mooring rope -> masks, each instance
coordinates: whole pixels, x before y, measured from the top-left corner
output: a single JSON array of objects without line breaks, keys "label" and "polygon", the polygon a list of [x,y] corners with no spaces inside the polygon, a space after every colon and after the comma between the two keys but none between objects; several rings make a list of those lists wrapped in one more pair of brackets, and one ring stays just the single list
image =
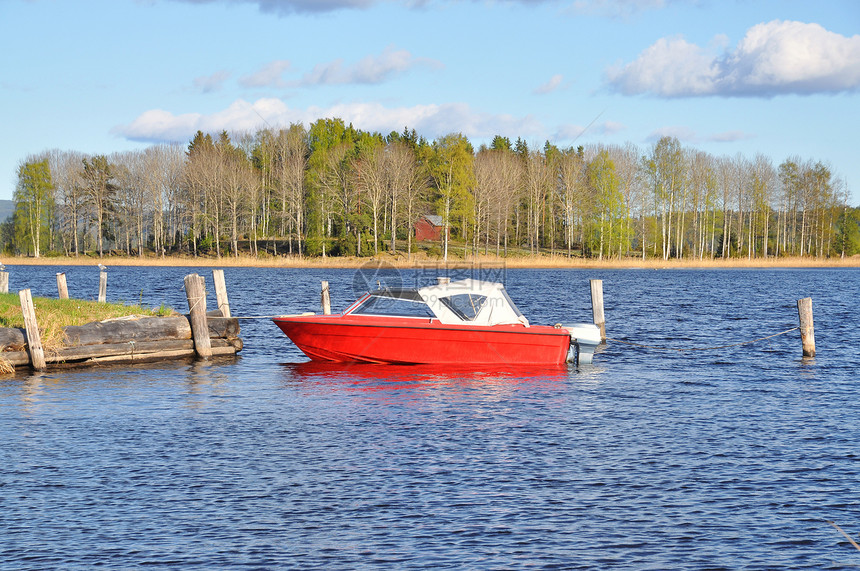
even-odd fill
[{"label": "mooring rope", "polygon": [[607,338],[607,341],[610,341],[653,350],[676,351],[680,352],[689,351],[705,351],[736,347],[750,344],[769,339],[786,334],[801,328],[797,326],[790,329],[777,333],[748,341],[738,343],[709,347],[681,348],[662,347],[643,344],[634,343],[617,339]]}]

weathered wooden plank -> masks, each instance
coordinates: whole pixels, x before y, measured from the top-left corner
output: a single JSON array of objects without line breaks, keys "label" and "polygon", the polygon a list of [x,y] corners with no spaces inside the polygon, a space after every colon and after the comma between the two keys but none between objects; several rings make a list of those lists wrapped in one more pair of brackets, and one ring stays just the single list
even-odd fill
[{"label": "weathered wooden plank", "polygon": [[223,269],[213,269],[213,281],[215,289],[218,310],[219,309],[223,317],[231,317],[230,308]]},{"label": "weathered wooden plank", "polygon": [[142,354],[147,353],[183,350],[193,350],[193,341],[189,339],[168,340],[141,342],[116,343],[96,345],[92,345],[64,348],[48,353],[46,357],[48,362],[54,362],[85,359],[95,357]]},{"label": "weathered wooden plank", "polygon": [[[178,339],[150,342],[104,344],[65,348],[45,354],[46,362],[53,366],[75,366],[84,364],[138,362],[190,357],[195,355],[192,339]],[[225,356],[234,355],[242,346],[241,340],[212,339],[212,354],[216,356]],[[30,364],[29,354],[24,351],[2,352],[2,358],[14,366],[25,366]]]},{"label": "weathered wooden plank", "polygon": [[148,317],[136,319],[122,319],[99,322],[94,322],[79,326],[69,326],[64,328],[64,345],[71,346],[90,345],[146,341],[154,341],[168,339],[192,339],[192,333],[188,318],[184,316],[175,317]]},{"label": "weathered wooden plank", "polygon": [[210,338],[226,338],[230,339],[238,337],[240,332],[239,320],[235,318],[223,317],[209,317],[207,320],[208,329]]},{"label": "weathered wooden plank", "polygon": [[90,365],[107,364],[140,363],[194,357],[195,353],[194,348],[183,350],[168,351],[131,355],[119,355],[100,357],[95,357],[81,361],[71,361],[52,364],[52,367],[63,368],[70,368]]},{"label": "weathered wooden plank", "polygon": [[329,285],[328,281],[323,280],[321,283],[321,303],[323,311],[323,314],[327,315],[331,314],[331,309],[330,294]]},{"label": "weathered wooden plank", "polygon": [[26,330],[19,328],[0,328],[0,351],[7,348],[14,350],[23,350],[26,345]]},{"label": "weathered wooden plank", "polygon": [[28,350],[32,366],[36,370],[41,371],[46,369],[46,364],[44,354],[32,299],[30,288],[18,291],[26,330]]},{"label": "weathered wooden plank", "polygon": [[189,309],[191,327],[195,350],[198,356],[205,359],[212,355],[211,348],[210,337],[208,331],[206,311],[206,298],[204,281],[203,277],[196,274],[188,274],[184,279],[186,293]]},{"label": "weathered wooden plank", "polygon": [[66,275],[64,272],[58,272],[56,276],[58,291],[58,295],[59,299],[69,299]]},{"label": "weathered wooden plank", "polygon": [[29,354],[25,351],[6,351],[2,353],[2,358],[14,366],[28,366],[30,362]]},{"label": "weathered wooden plank", "polygon": [[9,293],[9,273],[5,271],[0,271],[0,293]]},{"label": "weathered wooden plank", "polygon": [[[69,326],[64,329],[64,344],[70,346],[122,343],[132,341],[154,341],[166,339],[192,339],[192,331],[188,316],[178,316],[176,317],[144,317],[136,319],[122,319],[99,322],[94,322],[79,326]],[[237,338],[241,329],[237,318],[208,318],[207,326],[210,338]]]},{"label": "weathered wooden plank", "polygon": [[600,328],[601,341],[606,341],[606,329],[604,313],[603,292],[602,280],[596,279],[592,279],[590,282],[593,316],[593,323]]},{"label": "weathered wooden plank", "polygon": [[103,303],[106,302],[107,275],[106,270],[100,270],[99,288],[98,301]]},{"label": "weathered wooden plank", "polygon": [[814,325],[812,303],[812,298],[808,297],[797,301],[802,345],[802,353],[803,357],[814,357],[816,352],[814,330]]}]

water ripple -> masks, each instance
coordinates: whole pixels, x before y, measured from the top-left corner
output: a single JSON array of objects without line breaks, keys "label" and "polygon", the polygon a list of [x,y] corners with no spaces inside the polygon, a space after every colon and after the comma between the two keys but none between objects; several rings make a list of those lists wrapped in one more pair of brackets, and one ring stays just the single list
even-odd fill
[{"label": "water ripple", "polygon": [[[814,281],[818,355],[812,362],[799,359],[799,340],[788,335],[738,350],[692,353],[657,353],[610,343],[597,356],[593,368],[465,370],[418,367],[324,366],[310,364],[266,321],[243,323],[244,356],[207,363],[181,362],[133,367],[106,367],[0,380],[0,569],[56,568],[311,569],[428,568],[439,569],[819,569],[860,564],[850,545],[826,522],[833,519],[853,535],[858,532],[856,490],[860,475],[856,421],[860,336],[856,327],[860,272],[847,270],[661,272],[509,270],[507,276],[512,295],[533,322],[588,319],[587,278],[603,278],[610,332],[638,342],[701,346],[751,338],[787,328],[797,317],[793,304]],[[228,269],[231,303],[241,314],[265,314],[313,310],[320,278],[330,280],[336,306],[348,304],[352,273],[340,270]],[[164,287],[194,269],[150,269],[112,268],[112,294],[136,300],[141,288],[164,297],[151,300],[183,307],[182,290]],[[34,268],[29,279],[50,281],[57,268]],[[85,279],[69,270],[70,287]],[[535,279],[552,286],[533,292]]]}]

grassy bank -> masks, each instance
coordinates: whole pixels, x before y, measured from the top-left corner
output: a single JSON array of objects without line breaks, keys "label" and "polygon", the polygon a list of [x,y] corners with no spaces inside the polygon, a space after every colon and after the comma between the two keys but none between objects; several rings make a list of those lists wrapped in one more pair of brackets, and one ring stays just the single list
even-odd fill
[{"label": "grassy bank", "polygon": [[[340,268],[357,268],[367,264],[383,263],[402,268],[445,265],[441,259],[421,253],[408,257],[404,254],[391,255],[386,253],[373,257],[328,257],[268,256],[254,257],[249,255],[214,257],[169,256],[162,257],[110,256],[101,259],[89,256],[71,257],[7,257],[2,260],[7,265],[58,265],[62,266],[95,265],[100,262],[107,265],[128,266],[230,267]],[[449,258],[448,266],[458,266],[478,264],[519,268],[624,269],[680,269],[779,268],[815,268],[860,267],[860,255],[846,258],[821,258],[805,257],[706,259],[645,259],[634,257],[618,259],[571,258],[561,255],[540,254],[497,257],[493,255],[462,258]]]},{"label": "grassy bank", "polygon": [[[58,299],[35,297],[33,301],[43,346],[47,350],[57,349],[62,346],[63,336],[63,327],[74,325],[81,325],[92,322],[132,315],[155,316],[175,315],[172,309],[162,307],[154,309],[118,303],[103,303],[73,299]],[[23,328],[24,324],[19,295],[14,294],[0,294],[0,327]]]}]

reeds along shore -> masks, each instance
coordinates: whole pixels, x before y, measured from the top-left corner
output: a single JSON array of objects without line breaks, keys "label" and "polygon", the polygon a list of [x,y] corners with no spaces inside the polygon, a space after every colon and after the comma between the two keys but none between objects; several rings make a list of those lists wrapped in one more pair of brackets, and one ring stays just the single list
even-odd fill
[{"label": "reeds along shore", "polygon": [[644,260],[636,257],[604,259],[541,255],[507,257],[485,256],[451,259],[446,263],[441,259],[419,254],[411,256],[382,254],[374,257],[325,257],[271,256],[252,257],[247,255],[215,257],[161,256],[114,256],[99,258],[86,256],[74,257],[7,257],[2,260],[7,265],[51,265],[66,266],[106,264],[120,266],[239,267],[306,268],[358,268],[366,265],[383,264],[406,269],[413,267],[457,267],[478,265],[499,266],[511,268],[605,269],[711,269],[754,268],[809,268],[860,267],[860,255],[842,258],[788,257],[773,258],[687,259],[673,259],[667,260],[648,258]]}]

